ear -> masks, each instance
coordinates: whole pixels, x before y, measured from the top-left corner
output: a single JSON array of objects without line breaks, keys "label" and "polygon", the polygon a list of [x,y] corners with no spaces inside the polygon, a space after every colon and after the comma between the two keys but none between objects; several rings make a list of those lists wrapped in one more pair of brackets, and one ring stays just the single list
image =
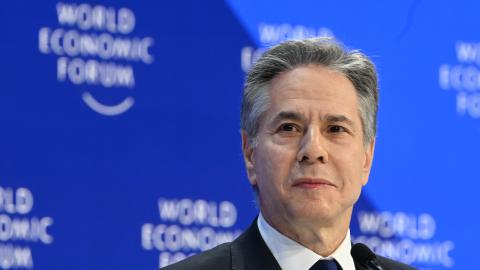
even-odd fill
[{"label": "ear", "polygon": [[367,184],[369,177],[373,160],[375,145],[376,140],[374,137],[369,144],[365,148],[365,156],[364,163],[362,169],[363,173],[362,182],[363,187]]},{"label": "ear", "polygon": [[249,179],[249,181],[252,186],[256,186],[257,184],[257,178],[255,170],[255,164],[253,154],[253,148],[245,131],[246,130],[241,130],[242,142],[242,148],[244,160],[246,168],[247,175]]}]

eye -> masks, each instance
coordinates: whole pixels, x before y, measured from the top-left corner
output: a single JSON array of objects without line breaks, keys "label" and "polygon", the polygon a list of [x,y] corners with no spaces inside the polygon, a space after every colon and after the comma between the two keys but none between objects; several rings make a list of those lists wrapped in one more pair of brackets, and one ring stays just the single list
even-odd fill
[{"label": "eye", "polygon": [[332,125],[328,127],[328,132],[331,133],[336,133],[347,132],[348,130],[342,126],[336,125]]},{"label": "eye", "polygon": [[279,126],[277,131],[282,132],[296,132],[300,131],[299,127],[297,125],[290,123],[284,123]]}]

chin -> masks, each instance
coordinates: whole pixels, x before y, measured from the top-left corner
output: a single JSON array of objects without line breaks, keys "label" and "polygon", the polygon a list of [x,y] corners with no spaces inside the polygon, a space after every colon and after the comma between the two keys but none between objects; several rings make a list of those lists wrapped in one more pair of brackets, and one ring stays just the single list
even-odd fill
[{"label": "chin", "polygon": [[291,218],[297,221],[308,223],[325,224],[329,224],[344,220],[349,220],[352,212],[352,207],[347,206],[343,207],[337,204],[333,204],[324,202],[316,202],[318,203],[310,204],[306,203],[300,204],[294,204],[289,206],[289,210]]},{"label": "chin", "polygon": [[305,205],[297,205],[290,208],[291,215],[295,220],[304,221],[315,221],[330,220],[335,216],[333,212],[331,207],[319,207],[317,206],[313,207],[309,207]]}]

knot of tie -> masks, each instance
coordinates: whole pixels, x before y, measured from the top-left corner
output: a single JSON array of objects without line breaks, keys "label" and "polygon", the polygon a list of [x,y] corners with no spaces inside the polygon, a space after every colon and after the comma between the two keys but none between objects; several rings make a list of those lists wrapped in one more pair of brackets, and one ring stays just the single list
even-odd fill
[{"label": "knot of tie", "polygon": [[342,270],[342,269],[335,260],[318,260],[313,266],[308,269],[310,270]]}]

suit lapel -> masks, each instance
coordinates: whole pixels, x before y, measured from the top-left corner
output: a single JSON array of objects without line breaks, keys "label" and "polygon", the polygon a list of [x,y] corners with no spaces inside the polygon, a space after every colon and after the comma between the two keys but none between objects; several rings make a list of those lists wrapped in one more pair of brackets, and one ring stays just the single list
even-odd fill
[{"label": "suit lapel", "polygon": [[362,265],[358,263],[358,262],[354,260],[355,268],[357,270],[368,270],[368,268],[366,268]]},{"label": "suit lapel", "polygon": [[[231,249],[232,263],[231,270],[281,270],[280,266],[265,243],[259,232],[257,224],[257,219],[255,219],[248,229],[241,234],[236,240],[232,242]],[[369,270],[363,266],[354,260],[355,268],[357,270]]]},{"label": "suit lapel", "polygon": [[248,229],[232,243],[231,249],[232,263],[232,270],[281,270],[281,269],[270,250],[269,250],[260,234],[257,224],[257,219],[255,219]]}]

